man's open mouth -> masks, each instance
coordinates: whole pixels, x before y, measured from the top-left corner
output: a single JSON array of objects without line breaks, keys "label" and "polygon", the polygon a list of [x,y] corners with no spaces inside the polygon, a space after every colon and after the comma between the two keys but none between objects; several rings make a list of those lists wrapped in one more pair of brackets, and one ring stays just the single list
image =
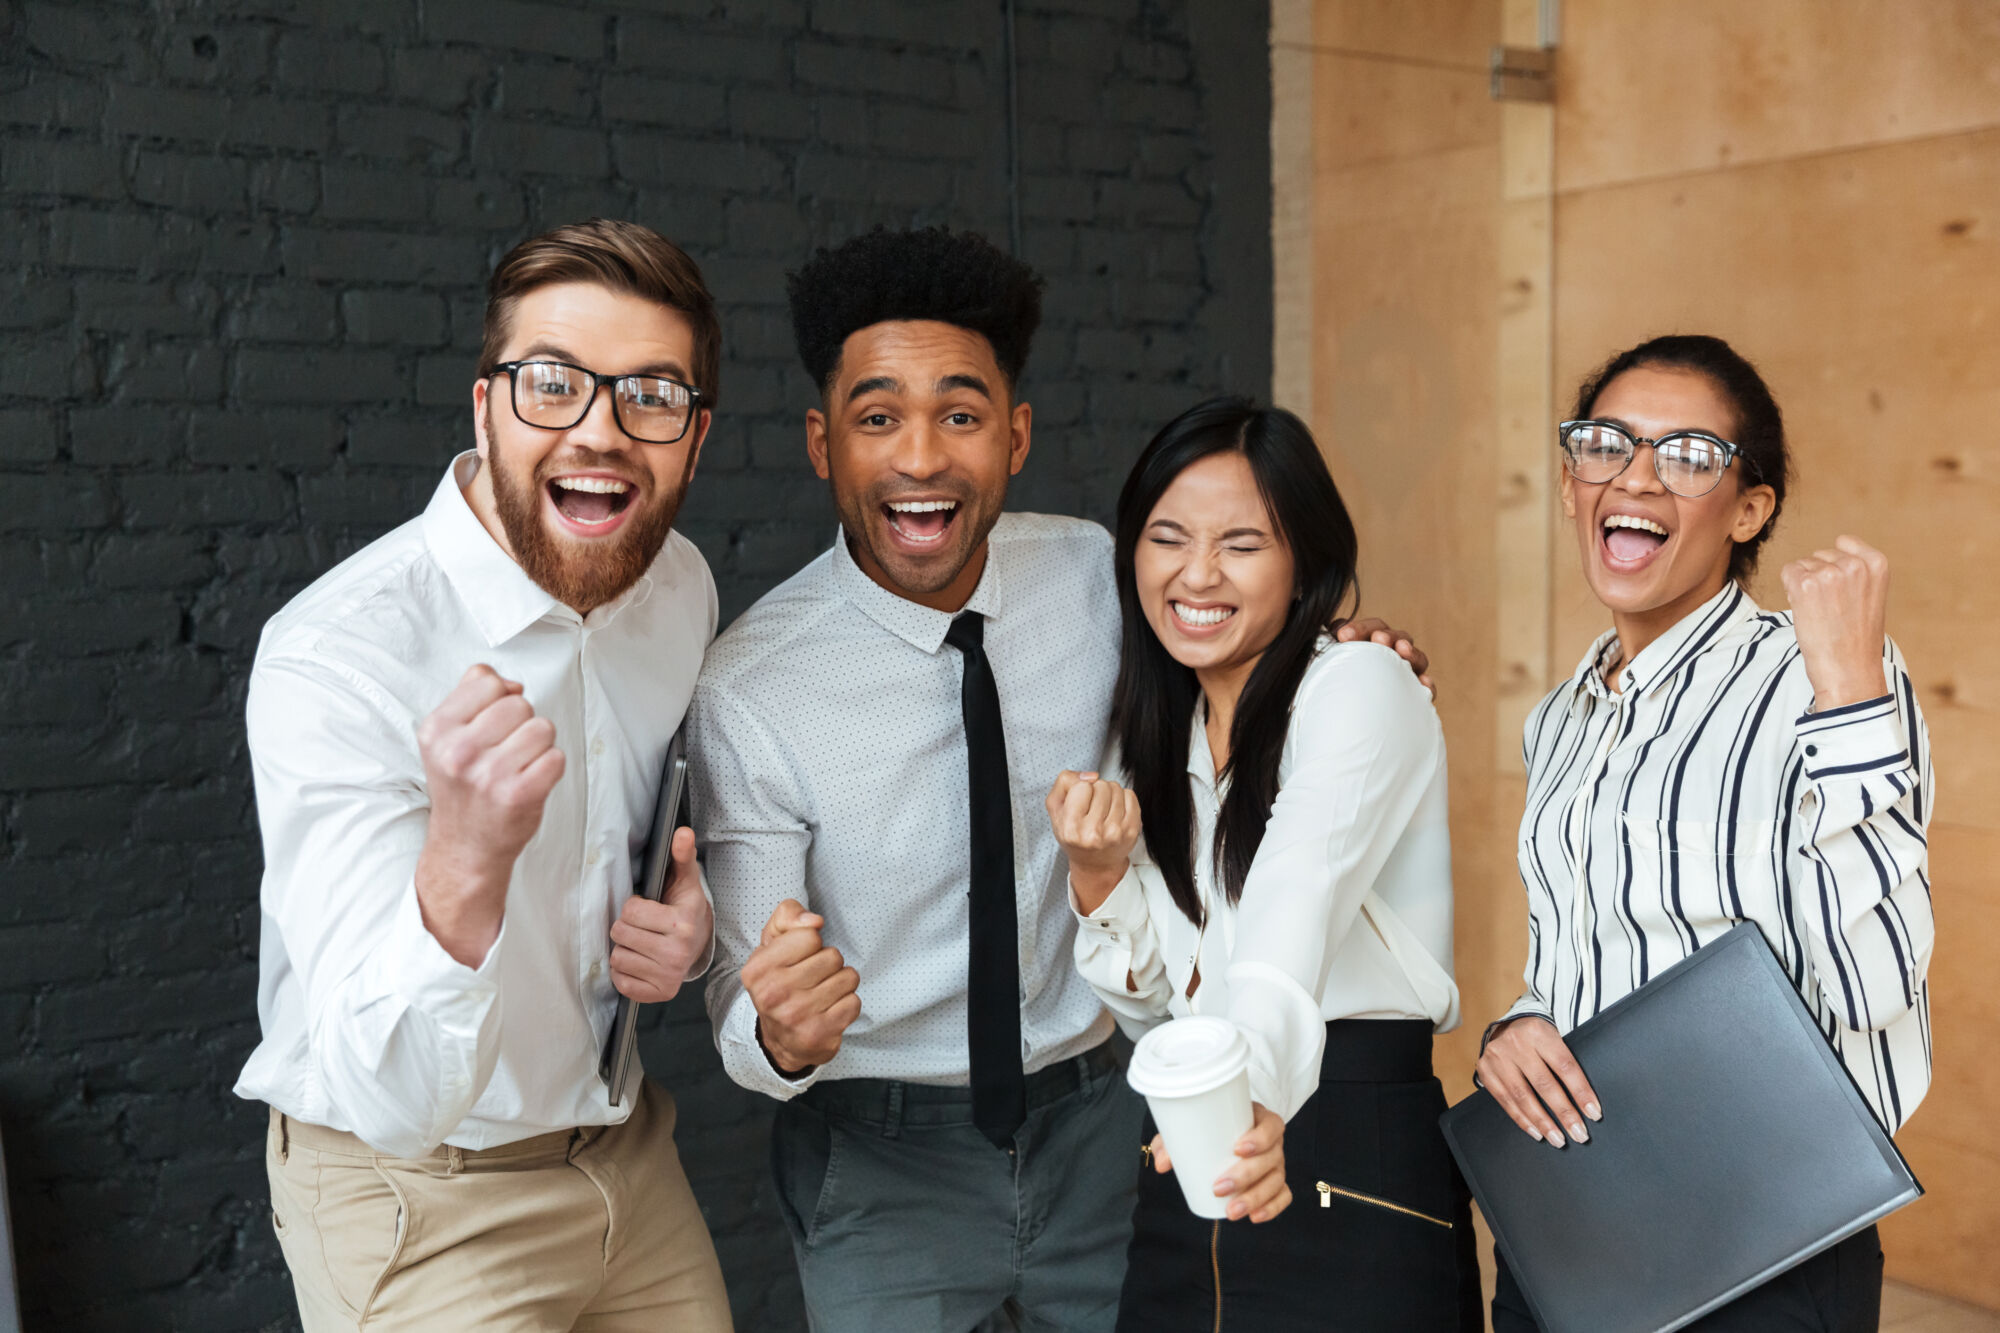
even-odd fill
[{"label": "man's open mouth", "polygon": [[1624,569],[1635,569],[1647,563],[1668,541],[1670,534],[1663,525],[1653,520],[1630,514],[1611,514],[1603,520],[1601,536],[1608,562]]},{"label": "man's open mouth", "polygon": [[901,500],[885,503],[883,509],[890,527],[907,543],[922,547],[942,542],[951,527],[960,508],[959,501],[947,499],[928,499],[924,500]]},{"label": "man's open mouth", "polygon": [[563,476],[551,480],[545,485],[551,501],[563,518],[580,527],[587,528],[613,525],[629,506],[637,491],[629,482],[602,476]]}]

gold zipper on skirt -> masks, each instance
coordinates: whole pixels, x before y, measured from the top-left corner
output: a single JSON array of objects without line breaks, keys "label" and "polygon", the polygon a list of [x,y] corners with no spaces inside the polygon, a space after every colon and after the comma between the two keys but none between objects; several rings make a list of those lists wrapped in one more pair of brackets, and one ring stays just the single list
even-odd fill
[{"label": "gold zipper on skirt", "polygon": [[1448,1229],[1453,1229],[1452,1222],[1373,1195],[1332,1185],[1324,1181],[1318,1181],[1315,1186],[1320,1195],[1321,1208],[1330,1208],[1332,1196],[1339,1195],[1365,1204],[1412,1217]]}]

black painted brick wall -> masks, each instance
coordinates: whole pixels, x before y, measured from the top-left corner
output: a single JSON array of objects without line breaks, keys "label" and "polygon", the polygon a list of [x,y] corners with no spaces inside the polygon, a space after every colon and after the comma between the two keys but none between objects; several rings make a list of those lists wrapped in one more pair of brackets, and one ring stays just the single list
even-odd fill
[{"label": "black painted brick wall", "polygon": [[[599,213],[638,218],[681,241],[702,263],[725,313],[724,399],[683,523],[713,564],[728,619],[829,541],[834,519],[800,449],[809,388],[792,360],[781,279],[813,246],[873,225],[942,221],[1010,235],[1007,28],[1002,0],[664,0],[554,4],[519,0],[0,0],[0,874],[0,1104],[25,1307],[31,1328],[227,1330],[294,1326],[261,1176],[262,1111],[228,1092],[255,1035],[258,850],[240,718],[246,672],[260,624],[304,583],[421,507],[447,459],[469,442],[468,397],[486,271],[508,245],[546,225]],[[1158,422],[1217,387],[1269,391],[1267,7],[1252,0],[1019,0],[1019,245],[1049,278],[1048,315],[1026,382],[1038,430],[1015,506],[1106,516],[1127,463]],[[799,1328],[799,1296],[763,1169],[768,1106],[722,1077],[697,997],[690,994],[650,1018],[646,1064],[680,1095],[682,1152],[716,1238],[743,1328]]]}]

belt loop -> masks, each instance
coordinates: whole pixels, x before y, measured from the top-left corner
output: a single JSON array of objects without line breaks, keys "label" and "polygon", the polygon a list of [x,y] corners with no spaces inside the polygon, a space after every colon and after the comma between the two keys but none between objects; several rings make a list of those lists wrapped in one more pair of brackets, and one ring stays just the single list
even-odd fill
[{"label": "belt loop", "polygon": [[446,1144],[446,1152],[447,1174],[454,1175],[460,1173],[463,1168],[463,1150],[457,1145]]},{"label": "belt loop", "polygon": [[900,1081],[891,1081],[889,1085],[883,1137],[890,1139],[900,1138],[902,1125],[904,1102],[904,1084]]},{"label": "belt loop", "polygon": [[289,1118],[281,1112],[278,1117],[279,1125],[279,1139],[277,1156],[280,1164],[288,1163],[289,1143]]},{"label": "belt loop", "polygon": [[1086,1051],[1074,1057],[1074,1066],[1077,1082],[1077,1090],[1081,1091],[1089,1086],[1092,1076],[1090,1052]]}]

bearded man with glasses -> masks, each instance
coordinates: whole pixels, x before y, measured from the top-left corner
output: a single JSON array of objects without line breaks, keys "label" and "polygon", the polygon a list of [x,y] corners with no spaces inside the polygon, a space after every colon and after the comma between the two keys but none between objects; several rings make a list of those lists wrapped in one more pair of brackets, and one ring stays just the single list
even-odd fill
[{"label": "bearded man with glasses", "polygon": [[691,259],[657,234],[631,223],[595,220],[524,241],[493,273],[472,408],[478,446],[455,459],[425,512],[331,570],[266,625],[249,688],[248,730],[264,849],[259,1014],[263,1037],[235,1091],[271,1105],[267,1158],[276,1227],[308,1332],[445,1328],[728,1329],[729,1310],[713,1247],[676,1155],[673,1099],[636,1070],[620,1089],[601,1082],[598,1064],[620,997],[662,1002],[708,966],[713,920],[687,828],[674,834],[672,882],[662,903],[633,895],[634,861],[647,836],[661,772],[717,621],[715,586],[700,553],[672,528],[715,405],[720,333],[713,301]]}]

